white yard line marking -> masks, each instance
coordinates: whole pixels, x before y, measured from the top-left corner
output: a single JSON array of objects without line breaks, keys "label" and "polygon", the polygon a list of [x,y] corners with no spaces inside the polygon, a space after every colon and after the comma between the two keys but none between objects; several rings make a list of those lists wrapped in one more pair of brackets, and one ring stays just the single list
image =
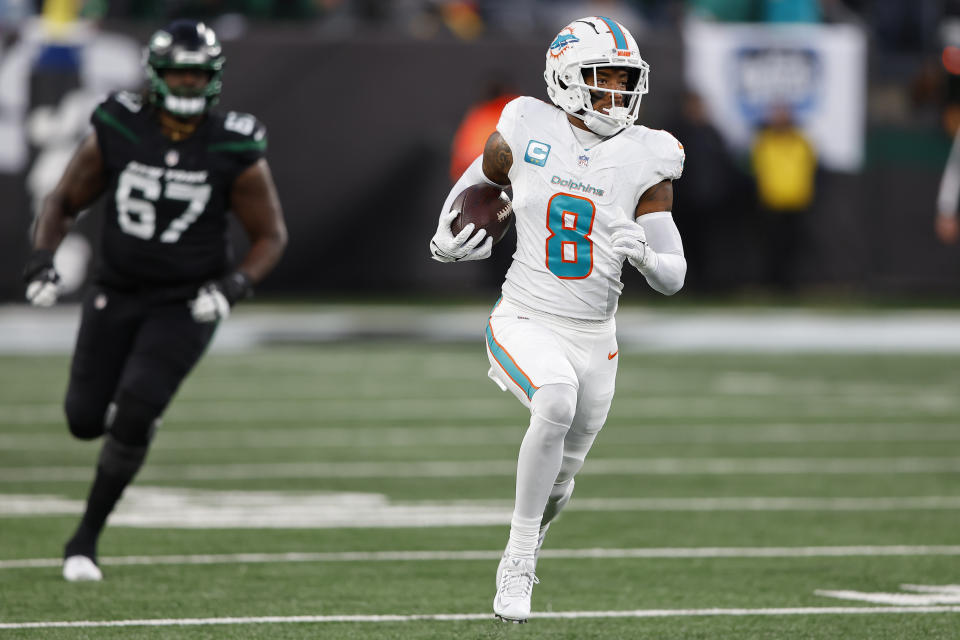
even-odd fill
[{"label": "white yard line marking", "polygon": [[[519,424],[515,426],[491,425],[395,427],[338,427],[261,429],[180,429],[164,430],[155,445],[156,450],[189,450],[204,448],[240,450],[252,448],[263,449],[301,449],[307,447],[357,447],[374,445],[396,447],[446,446],[457,447],[474,444],[503,445],[513,446],[523,437],[524,427]],[[888,424],[856,424],[816,425],[778,424],[753,427],[740,427],[725,425],[678,425],[632,429],[610,428],[603,436],[603,444],[688,444],[692,443],[751,444],[763,443],[784,444],[826,443],[960,442],[960,431],[951,425]],[[61,433],[0,434],[0,450],[62,450],[74,444],[65,431]]]},{"label": "white yard line marking", "polygon": [[915,496],[911,497],[832,497],[828,498],[784,497],[689,498],[610,498],[582,499],[571,503],[565,508],[574,511],[864,511],[943,510],[960,509],[960,496]]},{"label": "white yard line marking", "polygon": [[[960,473],[960,457],[838,458],[655,458],[591,459],[582,472],[587,475],[748,475],[901,474]],[[181,465],[146,465],[139,478],[149,481],[189,480],[236,480],[302,478],[435,478],[513,476],[516,472],[516,460],[482,460],[442,461],[423,461],[375,462],[312,462]],[[0,471],[0,483],[90,482],[91,470],[88,466],[8,467]]]},{"label": "white yard line marking", "polygon": [[948,604],[960,604],[960,585],[922,585],[902,584],[901,588],[912,593],[865,592],[850,590],[815,590],[816,595],[840,599],[864,601],[876,604],[883,604],[905,606],[924,606]]},{"label": "white yard line marking", "polygon": [[[0,629],[143,627],[229,625],[297,623],[364,622],[460,621],[493,620],[493,613],[380,615],[324,615],[200,618],[160,619],[142,619],[105,621],[48,621],[0,623]],[[643,618],[725,616],[851,615],[960,613],[960,606],[926,606],[922,607],[812,607],[752,609],[669,609],[598,611],[535,612],[530,617],[536,619]]]},{"label": "white yard line marking", "polygon": [[[513,506],[510,500],[395,500],[381,493],[335,492],[229,491],[138,485],[127,489],[124,499],[110,521],[117,526],[145,526],[169,528],[309,528],[470,526],[509,523]],[[870,511],[960,510],[960,496],[902,496],[898,497],[755,497],[587,498],[573,501],[567,511],[609,512],[652,511],[710,512],[750,511],[826,511],[845,512]],[[0,519],[82,514],[83,500],[70,499],[57,495],[0,493]]]},{"label": "white yard line marking", "polygon": [[[960,556],[960,545],[948,546],[927,545],[915,546],[894,545],[886,546],[755,547],[655,548],[641,548],[543,549],[540,557],[558,559],[686,559],[862,557],[925,556]],[[384,551],[314,552],[211,554],[102,557],[99,561],[102,566],[248,564],[318,562],[385,562],[494,560],[504,553],[500,550],[446,551]],[[36,558],[15,560],[0,560],[0,569],[30,569],[60,567],[63,558]]]},{"label": "white yard line marking", "polygon": [[900,587],[906,591],[909,591],[917,593],[943,593],[945,592],[960,595],[960,584],[942,585],[928,585],[906,584],[901,584]]},{"label": "white yard line marking", "polygon": [[[331,421],[395,423],[401,421],[472,420],[479,416],[489,419],[522,420],[522,411],[513,403],[493,402],[485,398],[430,398],[377,399],[374,403],[364,399],[299,401],[271,400],[249,401],[197,401],[175,403],[167,417],[171,421],[195,424],[268,424],[316,422],[319,415],[326,424]],[[860,397],[822,398],[816,403],[793,397],[771,397],[753,398],[747,403],[741,396],[722,396],[691,398],[683,395],[617,399],[614,417],[628,419],[641,416],[646,420],[660,420],[682,416],[686,419],[788,419],[800,417],[834,420],[843,417],[864,421],[895,417],[914,422],[920,415],[943,419],[960,411],[960,397],[945,392],[941,394],[884,398],[871,394]],[[7,403],[0,406],[0,425],[59,424],[63,423],[63,409],[58,405],[38,401],[34,403]]]}]

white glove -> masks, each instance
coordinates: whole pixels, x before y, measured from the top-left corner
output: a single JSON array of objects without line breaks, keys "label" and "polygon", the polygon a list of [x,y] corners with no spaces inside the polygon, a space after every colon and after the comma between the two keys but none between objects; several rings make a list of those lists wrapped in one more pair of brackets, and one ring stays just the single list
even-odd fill
[{"label": "white glove", "polygon": [[50,277],[34,280],[28,284],[26,291],[26,298],[33,305],[41,307],[51,307],[56,303],[60,292],[60,277],[54,270]]},{"label": "white glove", "polygon": [[61,279],[54,266],[53,257],[53,251],[39,249],[33,251],[29,257],[23,273],[23,278],[27,286],[25,293],[26,299],[33,305],[43,307],[49,307],[55,304],[61,291]]},{"label": "white glove", "polygon": [[471,223],[467,224],[455,237],[452,232],[450,226],[460,212],[456,210],[452,210],[440,217],[437,230],[430,243],[431,253],[432,258],[440,262],[452,262],[472,260],[481,260],[490,257],[492,250],[493,238],[487,236],[486,230],[480,229],[474,236],[470,237],[475,225]]},{"label": "white glove", "polygon": [[611,242],[613,252],[622,259],[627,259],[636,269],[642,273],[655,269],[658,261],[658,256],[647,244],[644,228],[635,222],[618,218],[609,224],[612,229]]},{"label": "white glove", "polygon": [[227,318],[230,314],[230,304],[225,296],[216,283],[211,283],[201,286],[196,297],[188,303],[194,320],[201,323],[215,322]]}]

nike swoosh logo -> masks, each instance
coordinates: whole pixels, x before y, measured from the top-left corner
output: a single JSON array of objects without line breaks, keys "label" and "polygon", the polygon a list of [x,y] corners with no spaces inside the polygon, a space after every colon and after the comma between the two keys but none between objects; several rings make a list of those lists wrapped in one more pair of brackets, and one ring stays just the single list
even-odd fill
[{"label": "nike swoosh logo", "polygon": [[608,353],[608,360],[612,360],[615,356],[616,357],[619,351],[614,351],[616,352]]}]

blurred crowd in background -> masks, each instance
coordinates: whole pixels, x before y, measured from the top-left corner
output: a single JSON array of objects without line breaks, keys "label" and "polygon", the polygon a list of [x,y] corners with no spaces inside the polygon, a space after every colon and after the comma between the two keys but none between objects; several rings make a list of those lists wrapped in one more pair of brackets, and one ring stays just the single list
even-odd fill
[{"label": "blurred crowd in background", "polygon": [[[688,15],[724,22],[811,23],[851,22],[864,25],[879,48],[889,52],[932,52],[939,46],[944,18],[960,12],[958,0],[61,0],[77,6],[80,16],[97,19],[131,19],[162,23],[181,16],[208,19],[234,15],[254,20],[313,20],[320,34],[347,37],[358,31],[386,31],[415,38],[441,37],[445,32],[463,40],[490,36],[525,37],[532,32],[555,31],[557,25],[585,15],[606,15],[622,22],[639,35],[649,28],[674,28]],[[42,11],[43,0],[0,0],[0,27],[7,32],[15,30],[19,22]]]},{"label": "blurred crowd in background", "polygon": [[[300,47],[305,36],[318,44],[408,42],[424,47],[462,44],[481,48],[492,43],[506,50],[533,42],[541,51],[558,28],[582,15],[607,15],[628,26],[645,52],[659,58],[653,66],[651,93],[658,92],[660,110],[641,115],[642,124],[668,129],[685,145],[688,164],[677,186],[675,213],[689,260],[688,291],[711,293],[741,288],[746,285],[790,294],[812,283],[852,283],[889,291],[911,288],[958,292],[956,212],[938,211],[937,188],[960,118],[960,0],[0,0],[0,87],[4,86],[3,57],[39,16],[146,33],[176,17],[205,18],[226,44],[229,59],[246,34],[263,28],[296,30]],[[692,41],[701,31],[691,31],[689,24],[771,26],[836,25],[842,37],[834,51],[797,45],[786,54],[753,33],[739,43],[740,85],[731,94],[709,93],[711,51]],[[529,82],[487,69],[473,81],[471,104],[451,98],[459,107],[446,140],[447,166],[439,173],[450,181],[479,153],[503,106],[516,93],[531,93]],[[845,69],[839,85],[826,81],[798,89],[779,76],[796,72],[821,74],[836,83],[836,69],[857,57],[844,52],[854,45],[862,62]],[[761,71],[775,90],[816,92],[817,116],[804,96],[781,100],[762,95],[766,88],[749,86],[750,79]],[[856,119],[829,130],[831,118],[845,117],[830,101],[839,89],[850,90]],[[888,260],[872,255],[875,248],[907,243],[923,258],[918,262]],[[748,268],[724,263],[731,247],[744,247]],[[852,135],[853,156],[830,148],[833,139]],[[491,260],[493,288],[510,253]],[[737,101],[738,114],[717,112],[722,100]],[[425,202],[435,200],[445,185],[425,186]],[[747,123],[740,134],[729,127],[733,115]],[[953,256],[934,254],[932,246],[954,249]],[[295,201],[288,210],[295,226],[300,215]],[[236,90],[237,79],[228,76],[226,94]],[[954,153],[960,182],[960,148]],[[372,74],[388,72],[374,63]],[[945,180],[946,191],[960,190]]]}]

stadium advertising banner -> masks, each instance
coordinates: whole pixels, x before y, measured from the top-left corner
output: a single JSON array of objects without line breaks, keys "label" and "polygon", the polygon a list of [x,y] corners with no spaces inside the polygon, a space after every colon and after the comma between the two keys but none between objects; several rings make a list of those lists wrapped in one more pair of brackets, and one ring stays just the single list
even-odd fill
[{"label": "stadium advertising banner", "polygon": [[789,106],[798,122],[810,137],[825,168],[851,172],[861,169],[864,153],[866,74],[866,38],[861,29],[850,25],[782,25],[722,24],[691,20],[684,26],[685,48],[685,75],[688,86],[702,95],[709,106],[714,122],[733,147],[743,150],[749,146],[755,130],[773,105]]}]

